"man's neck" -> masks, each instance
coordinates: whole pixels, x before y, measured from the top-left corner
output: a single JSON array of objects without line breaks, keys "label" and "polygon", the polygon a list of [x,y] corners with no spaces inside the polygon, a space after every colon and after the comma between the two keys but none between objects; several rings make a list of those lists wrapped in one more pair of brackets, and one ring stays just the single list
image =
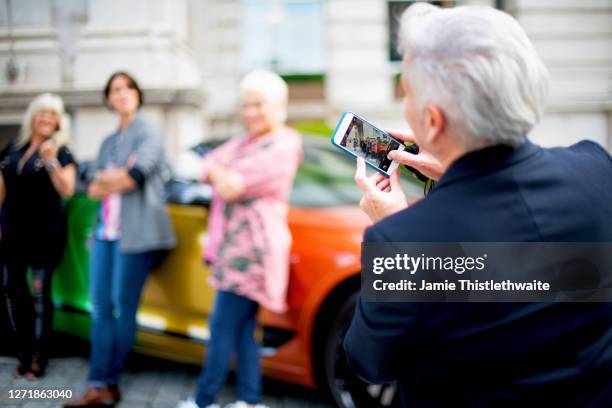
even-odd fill
[{"label": "man's neck", "polygon": [[457,145],[449,146],[440,157],[441,157],[440,161],[445,173],[451,165],[457,160],[463,156],[469,153],[474,151],[479,150],[492,145],[489,141],[483,141],[480,143],[476,143],[468,147],[461,145]]},{"label": "man's neck", "polygon": [[448,170],[448,169],[455,161],[469,152],[470,150],[464,148],[458,147],[454,147],[449,151],[444,154],[443,158],[440,159],[444,173]]}]

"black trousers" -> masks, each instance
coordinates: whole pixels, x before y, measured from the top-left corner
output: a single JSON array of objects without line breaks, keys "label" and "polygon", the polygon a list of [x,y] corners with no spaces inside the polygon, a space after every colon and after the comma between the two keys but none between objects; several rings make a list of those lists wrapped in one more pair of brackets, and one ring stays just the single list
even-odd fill
[{"label": "black trousers", "polygon": [[[66,221],[53,226],[35,228],[31,225],[3,225],[3,235],[0,244],[0,257],[4,264],[0,276],[3,300],[6,305],[9,323],[13,333],[14,348],[22,365],[28,366],[34,357],[43,370],[47,360],[54,311],[51,295],[52,273],[61,261],[67,241]],[[32,270],[31,292],[27,277],[28,269]]]},{"label": "black trousers", "polygon": [[9,324],[13,333],[14,348],[21,363],[28,365],[34,355],[45,365],[48,356],[49,338],[52,332],[53,306],[51,298],[51,280],[53,268],[49,267],[32,267],[32,290],[31,292],[27,280],[27,271],[30,266],[24,263],[9,262],[2,266],[1,280],[3,296],[7,312]]}]

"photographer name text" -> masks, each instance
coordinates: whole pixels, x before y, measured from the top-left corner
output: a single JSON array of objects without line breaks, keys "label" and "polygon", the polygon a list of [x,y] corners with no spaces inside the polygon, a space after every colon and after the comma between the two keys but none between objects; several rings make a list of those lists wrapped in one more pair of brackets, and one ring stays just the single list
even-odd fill
[{"label": "photographer name text", "polygon": [[538,280],[534,280],[525,282],[516,282],[509,280],[498,281],[490,280],[483,281],[475,280],[461,279],[456,282],[452,282],[447,280],[443,282],[431,282],[424,280],[420,280],[420,285],[416,282],[404,279],[396,282],[386,282],[380,279],[373,280],[373,289],[377,291],[423,291],[430,292],[453,291],[459,290],[462,291],[549,291],[551,287],[550,283]]}]

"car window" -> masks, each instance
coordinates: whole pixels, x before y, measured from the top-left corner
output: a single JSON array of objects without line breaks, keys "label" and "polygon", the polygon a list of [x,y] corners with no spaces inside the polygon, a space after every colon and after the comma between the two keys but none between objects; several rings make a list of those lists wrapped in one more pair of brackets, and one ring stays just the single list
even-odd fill
[{"label": "car window", "polygon": [[304,154],[303,161],[297,172],[290,200],[292,205],[300,207],[322,207],[358,204],[361,194],[353,179],[354,163],[351,158],[322,145],[316,145],[305,143],[303,148]]}]

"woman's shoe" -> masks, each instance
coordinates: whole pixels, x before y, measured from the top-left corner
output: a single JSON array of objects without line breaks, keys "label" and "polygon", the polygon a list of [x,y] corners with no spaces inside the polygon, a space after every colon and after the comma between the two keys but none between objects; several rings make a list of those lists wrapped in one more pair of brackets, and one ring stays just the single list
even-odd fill
[{"label": "woman's shoe", "polygon": [[252,406],[256,408],[268,408],[268,407],[262,404],[249,404],[243,401],[237,401],[226,405],[225,404],[225,408],[248,408]]},{"label": "woman's shoe", "polygon": [[116,403],[120,402],[121,398],[121,393],[118,385],[116,384],[112,384],[108,386],[108,389],[113,397],[113,399],[115,402]]},{"label": "woman's shoe", "polygon": [[[175,408],[200,408],[199,406],[192,397],[191,397],[186,400],[182,401],[181,401],[177,404]],[[221,407],[217,404],[210,404],[205,407],[202,408],[219,408]]]},{"label": "woman's shoe", "polygon": [[32,356],[31,362],[28,370],[26,374],[25,374],[27,379],[32,380],[42,377],[44,375],[47,365],[47,360],[42,354],[38,352],[34,352]]},{"label": "woman's shoe", "polygon": [[19,378],[26,375],[28,373],[30,365],[28,364],[23,363],[19,363],[19,364],[16,369],[15,373],[15,377],[18,378]]},{"label": "woman's shoe", "polygon": [[109,407],[115,407],[116,402],[112,393],[107,387],[101,388],[92,386],[88,386],[82,396],[64,403],[63,407],[69,408],[98,406]]},{"label": "woman's shoe", "polygon": [[19,362],[15,373],[15,377],[18,378],[25,375],[29,371],[31,363],[31,357],[27,357],[22,354],[23,353],[17,353],[17,358]]}]

